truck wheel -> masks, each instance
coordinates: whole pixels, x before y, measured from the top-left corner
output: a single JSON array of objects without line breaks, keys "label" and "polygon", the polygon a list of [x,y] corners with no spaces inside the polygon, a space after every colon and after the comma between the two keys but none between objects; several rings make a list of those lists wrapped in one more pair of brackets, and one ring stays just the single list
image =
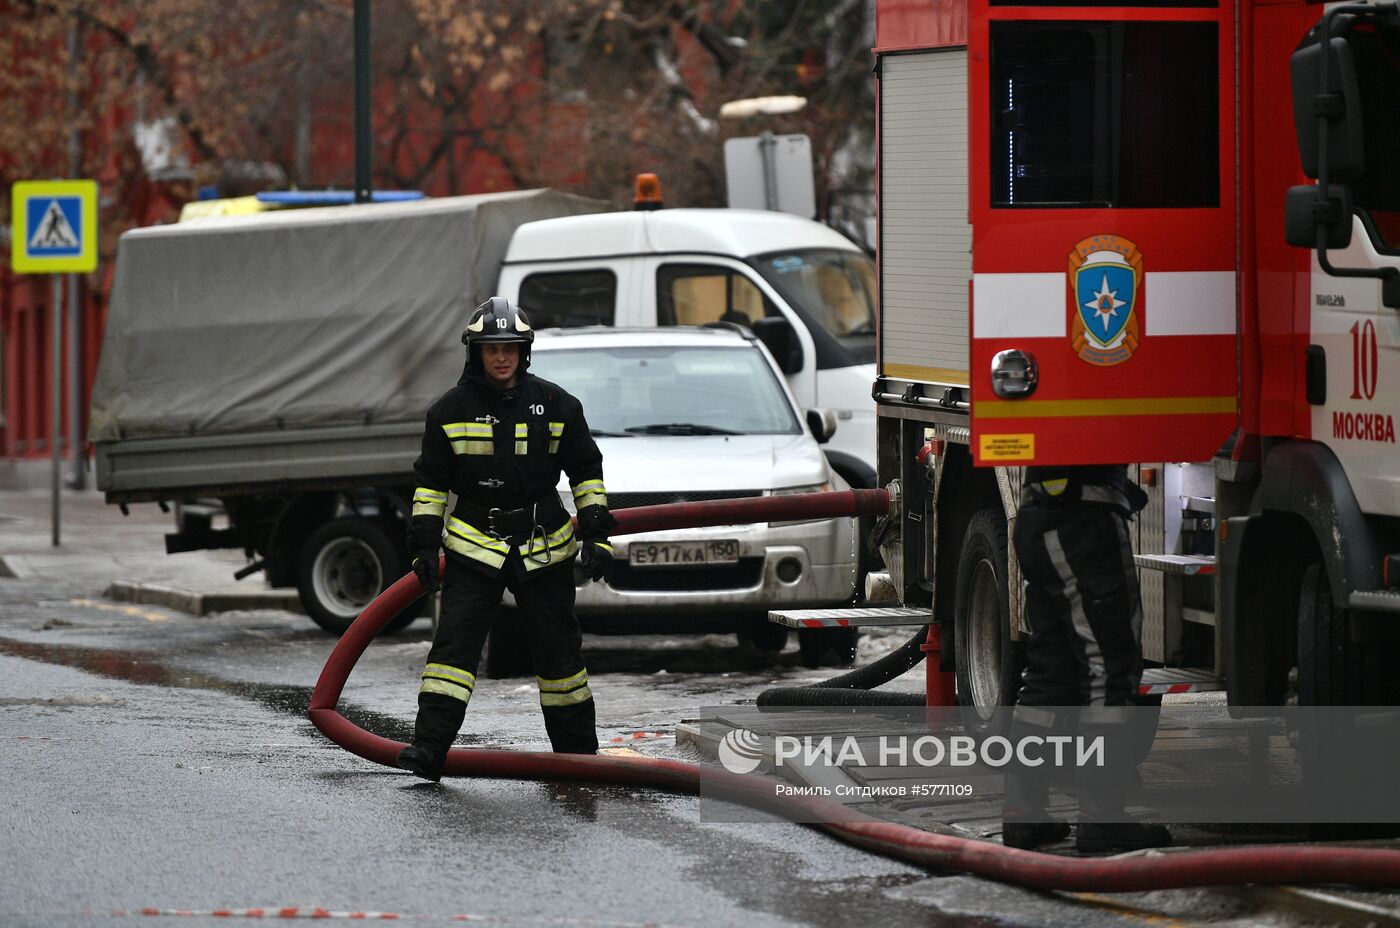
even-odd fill
[{"label": "truck wheel", "polygon": [[[1296,702],[1301,706],[1355,706],[1376,704],[1377,685],[1390,668],[1373,657],[1351,639],[1347,612],[1334,606],[1330,581],[1322,562],[1306,566],[1300,583],[1298,618],[1298,663],[1292,678],[1296,683]],[[1355,739],[1369,736],[1355,727],[1339,727],[1339,718],[1302,716],[1292,734],[1298,751],[1303,783],[1325,796],[1390,789],[1391,769],[1376,769],[1371,751],[1357,750]],[[1309,837],[1318,840],[1348,840],[1391,837],[1400,832],[1400,825],[1393,823],[1330,822],[1309,824]]]},{"label": "truck wheel", "polygon": [[851,627],[798,629],[798,643],[802,662],[806,667],[813,668],[824,666],[849,667],[855,662],[860,629]]},{"label": "truck wheel", "polygon": [[1010,713],[997,714],[996,709],[1013,705],[1019,688],[1020,653],[1011,640],[1008,592],[1008,537],[1005,519],[999,511],[988,508],[974,514],[965,533],[958,563],[954,623],[957,692],[959,704],[972,711],[965,713],[967,723],[977,734],[993,734]]},{"label": "truck wheel", "polygon": [[[355,518],[344,518],[326,523],[312,532],[303,545],[298,558],[297,585],[303,607],[317,625],[334,634],[342,634],[377,596],[406,572],[402,557],[385,529],[374,522]],[[421,614],[422,599],[407,608],[385,627],[385,631],[396,631],[405,627]]]},{"label": "truck wheel", "polygon": [[1334,608],[1330,583],[1322,563],[1312,563],[1305,568],[1300,584],[1298,619],[1298,665],[1297,684],[1299,705],[1310,706],[1356,704],[1355,685],[1357,681],[1351,661],[1345,614]]}]

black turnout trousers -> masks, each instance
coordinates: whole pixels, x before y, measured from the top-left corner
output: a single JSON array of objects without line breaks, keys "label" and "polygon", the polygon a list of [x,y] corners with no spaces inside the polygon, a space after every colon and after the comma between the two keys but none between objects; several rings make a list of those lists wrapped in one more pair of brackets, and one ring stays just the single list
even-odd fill
[{"label": "black turnout trousers", "polygon": [[[514,595],[518,608],[514,619],[523,623],[541,693],[542,714],[554,752],[595,754],[598,746],[595,727],[595,709],[581,653],[582,633],[574,611],[575,589],[570,561],[555,567],[526,572],[518,553],[512,553],[500,573],[492,575],[448,554],[443,584],[441,617],[427,661],[429,669],[439,664],[468,672],[472,688],[494,611],[507,587]],[[442,751],[450,747],[464,718],[466,701],[425,691],[420,694],[416,738]]]},{"label": "black turnout trousers", "polygon": [[[1124,791],[1135,776],[1137,759],[1128,748],[1128,728],[1142,720],[1130,715],[1142,674],[1140,591],[1132,558],[1127,515],[1116,507],[1081,502],[1065,505],[1025,504],[1019,510],[1012,541],[1026,582],[1027,661],[1010,734],[1013,744],[1023,737],[1073,733],[1090,740],[1102,734],[1108,747],[1105,767],[1074,770],[1083,818],[1108,820],[1121,815]],[[1048,770],[1013,769],[1007,784],[1006,817],[1043,819]]]},{"label": "black turnout trousers", "polygon": [[1141,640],[1142,610],[1125,514],[1113,507],[1083,503],[1061,507],[1032,504],[1020,508],[1014,532],[1014,547],[1027,585],[1025,609],[1030,635],[1027,644],[1027,664],[1018,704],[1034,706],[1131,706],[1142,674]]}]

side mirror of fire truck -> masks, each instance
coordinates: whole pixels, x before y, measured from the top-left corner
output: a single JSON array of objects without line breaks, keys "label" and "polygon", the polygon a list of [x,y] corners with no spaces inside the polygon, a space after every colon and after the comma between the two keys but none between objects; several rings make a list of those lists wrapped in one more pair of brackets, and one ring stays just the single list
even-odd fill
[{"label": "side mirror of fire truck", "polygon": [[1342,249],[1350,245],[1352,230],[1352,201],[1350,187],[1340,184],[1331,184],[1325,192],[1321,185],[1303,185],[1291,187],[1287,193],[1285,208],[1285,236],[1289,245],[1304,248]]},{"label": "side mirror of fire truck", "polygon": [[1351,192],[1345,181],[1362,173],[1364,152],[1357,82],[1351,47],[1344,37],[1332,37],[1326,50],[1320,36],[1331,27],[1326,18],[1311,31],[1291,56],[1290,71],[1298,149],[1305,175],[1320,180],[1319,184],[1291,187],[1286,199],[1285,236],[1290,245],[1307,248],[1340,249],[1350,244],[1352,224]]},{"label": "side mirror of fire truck", "polygon": [[[1327,250],[1346,248],[1351,242],[1353,223],[1353,185],[1366,171],[1367,140],[1362,118],[1364,108],[1353,43],[1359,25],[1372,34],[1380,26],[1392,31],[1397,25],[1397,6],[1395,2],[1339,4],[1326,11],[1291,56],[1290,74],[1298,149],[1304,173],[1318,182],[1313,185],[1295,186],[1288,191],[1285,207],[1285,239],[1291,246],[1315,249],[1318,265],[1331,276],[1380,278],[1383,305],[1400,308],[1400,273],[1393,267],[1338,268],[1329,261]],[[1394,135],[1394,126],[1370,126],[1373,142]],[[1393,170],[1390,163],[1373,163],[1372,170]],[[1385,149],[1373,146],[1372,161]]]},{"label": "side mirror of fire truck", "polygon": [[1325,17],[1322,24],[1308,35],[1291,56],[1290,68],[1294,117],[1300,157],[1305,175],[1325,183],[1352,180],[1364,171],[1364,144],[1359,90],[1351,45],[1345,37],[1331,37],[1329,50],[1324,48],[1318,36],[1331,17]]}]

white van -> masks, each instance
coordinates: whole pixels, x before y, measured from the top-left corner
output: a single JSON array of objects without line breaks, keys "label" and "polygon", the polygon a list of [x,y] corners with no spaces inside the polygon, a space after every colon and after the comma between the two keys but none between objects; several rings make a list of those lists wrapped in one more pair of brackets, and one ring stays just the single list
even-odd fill
[{"label": "white van", "polygon": [[769,348],[783,370],[800,407],[834,411],[838,427],[826,450],[833,467],[853,486],[874,487],[875,417],[871,389],[874,379],[876,276],[872,260],[847,238],[821,224],[785,213],[734,209],[667,209],[582,215],[528,222],[515,231],[502,268],[497,292],[521,304],[536,328],[596,325],[629,326],[699,325],[726,320],[748,326]]}]

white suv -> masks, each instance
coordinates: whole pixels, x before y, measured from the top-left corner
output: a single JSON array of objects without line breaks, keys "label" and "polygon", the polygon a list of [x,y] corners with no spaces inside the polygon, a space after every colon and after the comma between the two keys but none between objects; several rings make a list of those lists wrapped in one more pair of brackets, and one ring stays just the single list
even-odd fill
[{"label": "white suv", "polygon": [[[561,385],[582,401],[585,415],[604,456],[604,478],[611,510],[675,502],[752,497],[848,488],[830,466],[817,441],[829,439],[832,419],[816,410],[810,417],[800,413],[782,375],[766,348],[745,328],[720,326],[619,329],[604,327],[540,330],[533,346],[530,372]],[[834,605],[853,601],[857,580],[856,528],[851,517],[816,521],[748,524],[658,531],[612,537],[617,561],[608,582],[580,584],[576,608],[587,629],[609,631],[609,617],[630,616],[659,631],[734,630],[749,634],[761,648],[781,649],[786,631],[765,620],[769,607]],[[566,477],[560,484],[561,499],[573,509]]]}]

